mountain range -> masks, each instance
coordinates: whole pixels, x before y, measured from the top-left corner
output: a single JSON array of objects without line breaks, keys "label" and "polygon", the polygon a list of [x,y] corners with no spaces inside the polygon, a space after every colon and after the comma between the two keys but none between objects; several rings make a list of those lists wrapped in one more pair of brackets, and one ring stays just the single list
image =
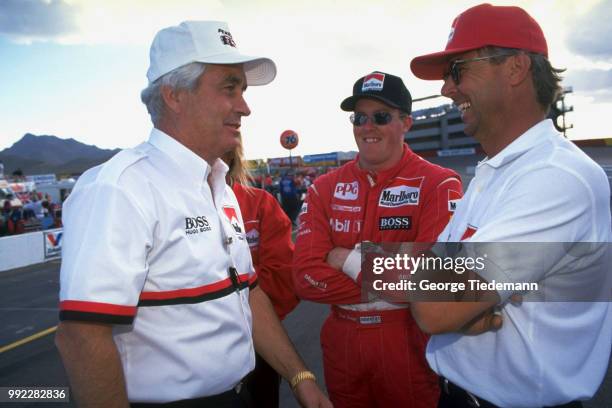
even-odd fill
[{"label": "mountain range", "polygon": [[45,174],[53,173],[57,175],[78,175],[90,168],[106,161],[117,153],[121,149],[108,150],[85,144],[72,139],[62,139],[55,136],[45,135],[38,136],[28,133],[10,147],[0,151],[0,162],[4,164],[4,175],[11,175],[14,171],[21,170],[24,175]]}]

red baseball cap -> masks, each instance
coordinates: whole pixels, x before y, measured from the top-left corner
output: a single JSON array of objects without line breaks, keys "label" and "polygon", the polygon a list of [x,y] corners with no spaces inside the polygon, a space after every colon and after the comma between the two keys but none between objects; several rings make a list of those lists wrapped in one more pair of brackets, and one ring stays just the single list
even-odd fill
[{"label": "red baseball cap", "polygon": [[468,9],[454,19],[446,46],[444,51],[425,55],[414,58],[410,64],[412,72],[416,77],[427,80],[442,79],[450,58],[455,55],[487,46],[522,49],[548,56],[547,44],[542,30],[538,23],[522,8],[513,6],[494,6],[490,4],[481,4]]}]

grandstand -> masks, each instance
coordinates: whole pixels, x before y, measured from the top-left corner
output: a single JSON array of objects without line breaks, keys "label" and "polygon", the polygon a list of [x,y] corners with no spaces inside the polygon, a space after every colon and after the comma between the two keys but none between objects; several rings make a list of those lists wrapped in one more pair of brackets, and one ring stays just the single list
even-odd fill
[{"label": "grandstand", "polygon": [[455,149],[475,149],[479,147],[478,141],[463,132],[464,126],[459,112],[456,106],[452,105],[442,105],[437,107],[414,111],[413,114],[414,124],[407,134],[405,138],[414,152],[422,152]]},{"label": "grandstand", "polygon": [[465,188],[474,175],[474,169],[478,161],[482,160],[485,156],[478,142],[472,137],[463,133],[464,127],[459,110],[453,105],[441,105],[441,106],[414,111],[413,115],[414,123],[411,129],[405,136],[405,140],[413,151],[430,161],[445,167],[452,168],[461,175]]},{"label": "grandstand", "polygon": [[[413,111],[414,124],[411,129],[405,136],[405,140],[413,151],[430,161],[445,167],[452,168],[460,174],[465,188],[473,177],[476,164],[486,156],[477,141],[463,132],[464,126],[458,109],[453,105],[442,105],[436,107]],[[579,140],[573,142],[603,168],[612,188],[612,139],[597,139],[595,140]],[[560,112],[548,117],[555,121]],[[563,128],[557,129],[563,132]]]}]

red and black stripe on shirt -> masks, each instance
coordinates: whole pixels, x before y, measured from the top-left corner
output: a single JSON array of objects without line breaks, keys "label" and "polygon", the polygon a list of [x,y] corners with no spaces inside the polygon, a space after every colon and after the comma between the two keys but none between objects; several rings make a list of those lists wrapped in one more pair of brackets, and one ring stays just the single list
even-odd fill
[{"label": "red and black stripe on shirt", "polygon": [[68,320],[87,321],[112,324],[132,324],[138,307],[146,307],[185,304],[194,304],[209,301],[227,296],[233,292],[248,288],[253,289],[257,284],[257,278],[254,274],[251,278],[246,274],[242,275],[236,275],[236,279],[228,278],[214,283],[192,288],[155,292],[141,292],[137,306],[129,306],[98,302],[69,300],[60,302],[60,321]]}]

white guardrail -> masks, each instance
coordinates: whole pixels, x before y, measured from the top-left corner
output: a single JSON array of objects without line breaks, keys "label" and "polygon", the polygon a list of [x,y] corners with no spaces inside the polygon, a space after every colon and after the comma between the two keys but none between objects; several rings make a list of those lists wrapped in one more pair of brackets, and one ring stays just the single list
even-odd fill
[{"label": "white guardrail", "polygon": [[40,263],[61,257],[62,229],[60,228],[3,237],[0,237],[0,272]]}]

